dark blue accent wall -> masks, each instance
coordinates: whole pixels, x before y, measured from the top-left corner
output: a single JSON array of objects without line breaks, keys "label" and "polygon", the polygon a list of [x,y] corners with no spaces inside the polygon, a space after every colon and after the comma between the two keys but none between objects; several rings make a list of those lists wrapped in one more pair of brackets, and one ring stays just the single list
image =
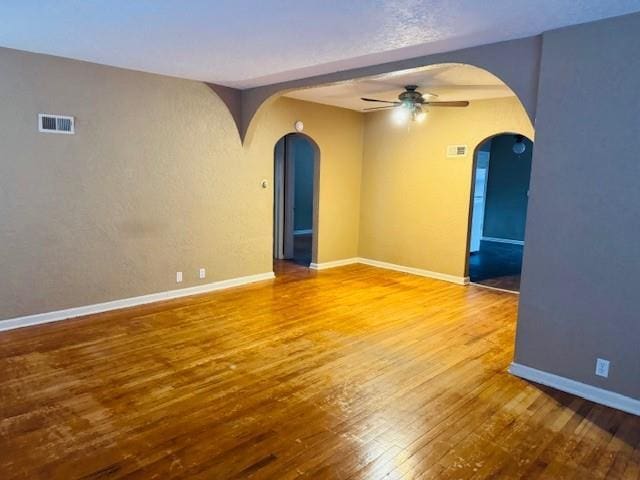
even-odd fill
[{"label": "dark blue accent wall", "polygon": [[486,196],[484,225],[483,236],[523,241],[524,237],[527,209],[533,144],[528,139],[524,139],[526,146],[525,152],[519,155],[513,152],[513,146],[516,140],[514,134],[495,136],[491,141],[491,145]]},{"label": "dark blue accent wall", "polygon": [[313,225],[313,205],[314,159],[315,154],[313,145],[303,136],[293,135],[290,142],[290,146],[293,150],[295,166],[294,173],[295,181],[294,194],[294,230],[311,230]]}]

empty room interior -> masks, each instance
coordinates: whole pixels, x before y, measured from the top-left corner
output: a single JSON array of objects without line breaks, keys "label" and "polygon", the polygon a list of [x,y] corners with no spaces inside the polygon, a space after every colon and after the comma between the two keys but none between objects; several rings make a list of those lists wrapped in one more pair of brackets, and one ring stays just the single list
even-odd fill
[{"label": "empty room interior", "polygon": [[0,2],[0,298],[0,479],[640,479],[640,320],[635,282],[639,274],[640,192],[640,0],[537,0],[528,2],[452,0],[315,2],[138,0]]}]

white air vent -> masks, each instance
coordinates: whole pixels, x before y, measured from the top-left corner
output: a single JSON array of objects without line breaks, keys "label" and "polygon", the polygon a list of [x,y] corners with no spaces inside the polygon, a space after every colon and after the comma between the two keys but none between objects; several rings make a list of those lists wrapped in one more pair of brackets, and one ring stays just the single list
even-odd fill
[{"label": "white air vent", "polygon": [[40,132],[48,133],[75,134],[75,126],[74,117],[70,116],[66,116],[49,114],[38,114],[38,126]]},{"label": "white air vent", "polygon": [[467,146],[465,145],[451,145],[447,146],[447,157],[461,157],[466,156],[467,152]]}]

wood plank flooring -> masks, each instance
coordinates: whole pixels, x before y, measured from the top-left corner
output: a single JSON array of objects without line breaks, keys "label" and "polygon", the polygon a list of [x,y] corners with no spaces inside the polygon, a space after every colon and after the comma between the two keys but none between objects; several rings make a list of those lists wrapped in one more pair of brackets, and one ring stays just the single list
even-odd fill
[{"label": "wood plank flooring", "polygon": [[279,267],[277,279],[245,287],[0,334],[0,479],[75,479],[80,478],[187,479],[478,479],[485,478],[564,479],[640,479],[640,418],[512,377],[505,371],[512,358],[517,300],[515,295],[474,287],[466,287],[361,265],[356,265],[315,273],[303,268]]}]

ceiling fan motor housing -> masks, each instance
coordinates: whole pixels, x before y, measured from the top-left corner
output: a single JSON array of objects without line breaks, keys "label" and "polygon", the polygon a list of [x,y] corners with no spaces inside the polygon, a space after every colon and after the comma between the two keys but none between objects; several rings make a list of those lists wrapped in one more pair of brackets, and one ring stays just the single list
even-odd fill
[{"label": "ceiling fan motor housing", "polygon": [[419,88],[415,85],[405,85],[405,91],[400,94],[398,98],[403,104],[409,106],[417,104],[422,104],[425,102],[422,93],[416,90]]}]

